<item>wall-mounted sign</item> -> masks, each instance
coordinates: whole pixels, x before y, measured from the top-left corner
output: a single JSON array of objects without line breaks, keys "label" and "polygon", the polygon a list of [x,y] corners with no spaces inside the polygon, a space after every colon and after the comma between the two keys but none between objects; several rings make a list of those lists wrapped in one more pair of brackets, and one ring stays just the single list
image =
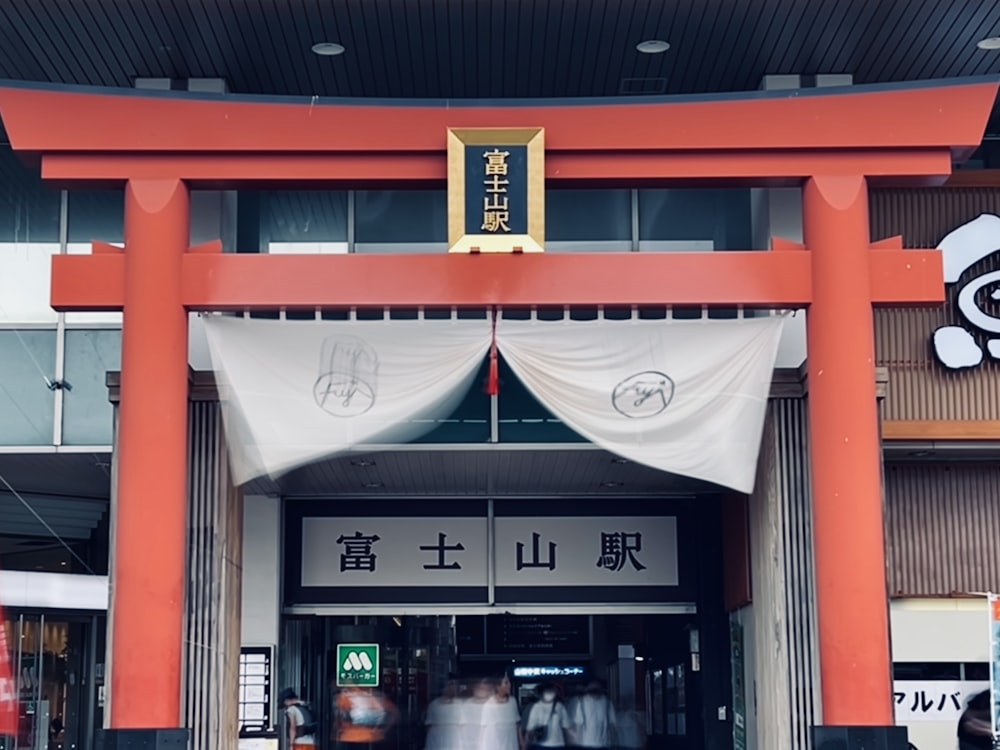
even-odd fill
[{"label": "wall-mounted sign", "polygon": [[513,676],[516,678],[542,678],[565,677],[582,677],[586,672],[586,668],[582,666],[518,666],[513,669]]},{"label": "wall-mounted sign", "polygon": [[984,361],[984,351],[993,359],[1000,360],[1000,256],[1000,216],[984,214],[949,233],[939,244],[943,257],[945,283],[951,285],[962,284],[957,292],[956,305],[963,324],[942,326],[933,332],[933,347],[938,360],[948,369],[964,369],[978,366]]},{"label": "wall-mounted sign", "polygon": [[302,585],[366,588],[404,586],[428,586],[441,587],[486,586],[488,575],[488,522],[486,518],[455,518],[433,517],[393,518],[369,517],[352,518],[332,517],[307,517],[302,520]]},{"label": "wall-mounted sign", "polygon": [[923,680],[897,680],[893,682],[894,702],[894,714],[897,723],[901,724],[914,722],[935,721],[957,723],[969,699],[978,693],[989,688],[989,682],[971,681]]},{"label": "wall-mounted sign", "polygon": [[486,616],[486,653],[493,655],[516,656],[537,655],[559,656],[574,655],[589,655],[591,651],[591,618],[586,615],[525,615],[506,614]]},{"label": "wall-mounted sign", "polygon": [[337,644],[337,674],[336,683],[338,687],[354,686],[359,687],[378,687],[380,675],[380,646],[376,644],[348,644]]},{"label": "wall-mounted sign", "polygon": [[677,547],[676,518],[668,516],[652,517],[582,517],[569,519],[562,517],[499,517],[495,519],[496,586],[524,587],[539,586],[583,587],[598,586],[674,586],[679,583]]},{"label": "wall-mounted sign", "polygon": [[496,587],[570,587],[584,589],[597,586],[666,587],[679,585],[676,517],[669,516],[600,517],[498,517],[492,520],[492,546],[489,519],[436,517],[306,517],[302,519],[301,586],[374,589],[384,587],[487,587],[491,564]]},{"label": "wall-mounted sign", "polygon": [[591,617],[587,615],[521,615],[504,613],[485,615],[461,615],[456,618],[456,633],[461,654],[526,658],[535,656],[552,657],[573,657],[588,656],[592,653],[591,630]]},{"label": "wall-mounted sign", "polygon": [[542,252],[544,245],[544,128],[526,128],[522,129],[448,129],[448,204],[450,252]]},{"label": "wall-mounted sign", "polygon": [[240,733],[244,735],[270,731],[272,727],[271,714],[272,673],[273,651],[272,647],[243,646],[240,651],[238,715]]}]

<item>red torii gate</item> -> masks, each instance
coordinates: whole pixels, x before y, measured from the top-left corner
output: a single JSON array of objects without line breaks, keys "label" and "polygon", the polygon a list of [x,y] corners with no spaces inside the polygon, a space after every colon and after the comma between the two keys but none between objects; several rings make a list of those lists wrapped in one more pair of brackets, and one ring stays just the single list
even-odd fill
[{"label": "red torii gate", "polygon": [[[365,306],[462,306],[688,304],[808,309],[808,381],[823,717],[825,724],[887,726],[893,723],[881,490],[881,459],[875,385],[872,305],[943,302],[942,260],[934,250],[903,250],[901,239],[870,243],[867,185],[880,182],[923,184],[949,175],[953,161],[977,148],[998,89],[996,81],[962,80],[928,84],[645,102],[512,105],[338,102],[77,89],[8,83],[0,86],[0,110],[14,149],[41,157],[42,177],[62,184],[125,184],[125,250],[95,243],[94,255],[53,258],[52,306],[58,310],[124,310],[114,585],[111,726],[122,729],[179,727],[185,564],[188,311]],[[219,243],[189,249],[189,190],[266,183],[339,187],[444,185],[447,127],[545,127],[549,185],[656,185],[711,181],[729,184],[803,185],[804,247],[777,241],[772,251],[667,254],[315,256],[221,254]]]}]

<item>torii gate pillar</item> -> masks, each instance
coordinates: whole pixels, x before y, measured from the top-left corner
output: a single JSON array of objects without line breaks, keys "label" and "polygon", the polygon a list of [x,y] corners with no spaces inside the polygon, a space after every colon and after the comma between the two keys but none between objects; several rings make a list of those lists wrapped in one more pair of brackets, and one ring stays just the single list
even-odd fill
[{"label": "torii gate pillar", "polygon": [[[110,724],[120,728],[169,728],[180,727],[183,629],[186,575],[188,395],[188,315],[182,301],[182,260],[190,241],[190,211],[188,187],[178,179],[128,181],[125,197],[124,299],[120,404],[118,424],[118,492],[113,579],[112,639]],[[150,668],[150,655],[155,653],[156,667]]]},{"label": "torii gate pillar", "polygon": [[813,176],[805,182],[803,197],[804,240],[812,257],[813,300],[807,312],[807,364],[813,506],[813,524],[822,692],[823,722],[829,726],[858,725],[889,726],[893,724],[892,688],[882,503],[881,454],[875,372],[874,324],[871,296],[865,293],[870,243],[867,184],[859,175]]}]

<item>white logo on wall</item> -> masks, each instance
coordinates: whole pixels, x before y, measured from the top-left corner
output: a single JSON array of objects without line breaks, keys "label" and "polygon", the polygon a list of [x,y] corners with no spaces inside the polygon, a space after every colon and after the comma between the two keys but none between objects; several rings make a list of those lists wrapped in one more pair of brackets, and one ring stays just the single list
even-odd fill
[{"label": "white logo on wall", "polygon": [[[977,338],[976,331],[986,335],[985,349],[991,358],[1000,360],[1000,271],[990,271],[975,277],[963,285],[958,293],[957,308],[966,325],[951,325],[938,328],[933,335],[934,350],[941,363],[952,370],[976,367],[984,361],[984,349]],[[944,264],[944,279],[947,284],[956,284],[964,272],[978,262],[1000,251],[1000,216],[984,214],[949,233],[939,244]]]},{"label": "white logo on wall", "polygon": [[366,651],[350,651],[347,655],[342,665],[342,669],[347,672],[356,671],[369,671],[373,669],[374,665],[369,655]]}]

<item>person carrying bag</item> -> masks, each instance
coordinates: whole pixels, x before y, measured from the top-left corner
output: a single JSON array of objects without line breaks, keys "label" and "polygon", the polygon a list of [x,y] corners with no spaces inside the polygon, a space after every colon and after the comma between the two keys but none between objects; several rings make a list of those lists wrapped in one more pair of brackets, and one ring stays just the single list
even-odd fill
[{"label": "person carrying bag", "polygon": [[571,723],[567,712],[561,701],[557,700],[557,692],[555,686],[547,683],[539,688],[540,700],[531,706],[526,724],[527,744],[529,749],[534,748],[560,748],[565,747],[565,732],[571,730]]}]

